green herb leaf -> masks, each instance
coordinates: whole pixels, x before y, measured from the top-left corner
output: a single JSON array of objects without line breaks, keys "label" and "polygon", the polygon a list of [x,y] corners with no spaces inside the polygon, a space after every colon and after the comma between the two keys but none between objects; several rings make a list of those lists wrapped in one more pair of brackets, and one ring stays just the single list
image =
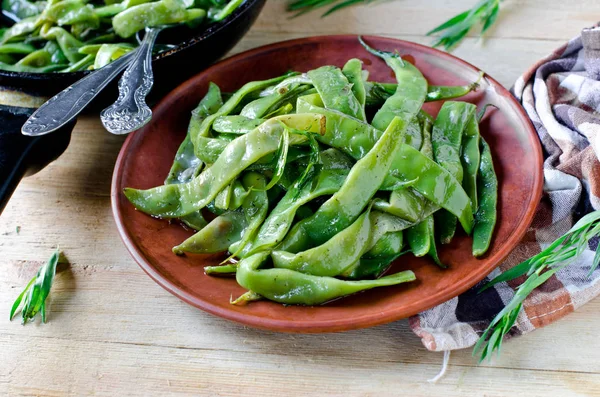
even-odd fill
[{"label": "green herb leaf", "polygon": [[454,26],[463,21],[470,15],[471,12],[472,11],[468,10],[455,16],[427,33],[425,34],[427,35],[431,35]]},{"label": "green herb leaf", "polygon": [[470,10],[465,11],[455,16],[427,33],[429,35],[441,32],[441,36],[434,42],[433,47],[443,46],[448,52],[458,45],[475,25],[482,24],[481,36],[496,22],[498,16],[501,0],[481,0]]},{"label": "green herb leaf", "polygon": [[376,0],[296,0],[288,4],[287,11],[298,11],[292,17],[296,17],[311,11],[334,4],[331,8],[330,8],[321,16],[323,17],[344,8],[361,3],[367,4]]},{"label": "green herb leaf", "polygon": [[[559,238],[538,254],[528,259],[497,277],[485,286],[482,291],[498,283],[512,280],[523,275],[527,275],[527,279],[515,291],[515,295],[507,305],[497,314],[488,327],[483,333],[474,348],[473,355],[480,353],[480,362],[490,357],[494,351],[499,351],[503,338],[510,330],[515,323],[524,301],[535,289],[544,283],[557,272],[570,264],[585,251],[588,246],[588,241],[592,238],[600,235],[600,211],[595,211],[581,218],[566,234]],[[591,268],[590,273],[594,271],[600,262],[600,249],[597,249]]]},{"label": "green herb leaf", "polygon": [[497,3],[493,8],[489,15],[487,16],[485,20],[482,28],[481,35],[483,36],[488,29],[496,22],[499,12],[499,3]]},{"label": "green herb leaf", "polygon": [[50,258],[38,271],[37,275],[31,280],[23,291],[15,301],[11,309],[10,320],[12,320],[22,301],[23,303],[21,311],[23,320],[23,324],[32,319],[40,312],[44,323],[46,322],[46,311],[45,302],[50,292],[60,255],[58,248]]}]

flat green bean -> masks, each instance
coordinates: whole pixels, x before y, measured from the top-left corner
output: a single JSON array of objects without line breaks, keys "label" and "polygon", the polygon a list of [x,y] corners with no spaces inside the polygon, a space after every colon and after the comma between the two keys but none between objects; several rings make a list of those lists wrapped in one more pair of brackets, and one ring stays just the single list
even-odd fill
[{"label": "flat green bean", "polygon": [[375,280],[345,281],[330,277],[322,277],[305,274],[287,269],[259,269],[260,265],[266,260],[269,254],[262,252],[248,257],[238,263],[236,275],[236,281],[243,287],[261,296],[274,301],[286,304],[318,305],[340,297],[377,287],[394,285],[415,280],[414,272],[410,271],[401,272]]},{"label": "flat green bean", "polygon": [[480,145],[481,149],[481,159],[478,176],[478,189],[479,207],[476,214],[476,220],[473,235],[473,256],[481,256],[485,254],[489,248],[494,229],[496,224],[497,216],[498,190],[498,182],[494,167],[490,148],[486,141],[481,137]]},{"label": "flat green bean", "polygon": [[[475,105],[466,102],[446,101],[442,107],[434,123],[432,133],[432,144],[435,161],[448,171],[460,183],[462,183],[464,172],[461,159],[462,146],[463,135],[471,119],[475,117],[476,109]],[[453,238],[456,228],[456,216],[446,211],[439,211],[435,216],[440,239],[443,244],[449,243]]]},{"label": "flat green bean", "polygon": [[[346,62],[346,63],[342,69],[342,72],[344,75],[352,85],[352,92],[358,101],[360,105],[364,108],[366,99],[366,92],[363,79],[362,72],[362,61],[356,58],[353,58]],[[364,116],[364,109],[361,115]],[[363,121],[366,119],[362,119]]]},{"label": "flat green bean", "polygon": [[355,96],[352,91],[352,85],[339,68],[332,66],[324,66],[307,72],[308,76],[317,90],[326,108],[335,110],[361,120],[366,120],[364,108],[360,102]]}]

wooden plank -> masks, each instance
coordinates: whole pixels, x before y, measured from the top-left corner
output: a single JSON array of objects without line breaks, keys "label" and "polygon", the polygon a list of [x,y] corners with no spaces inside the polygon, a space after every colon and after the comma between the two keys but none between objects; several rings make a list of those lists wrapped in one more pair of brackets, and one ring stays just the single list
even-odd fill
[{"label": "wooden plank", "polygon": [[435,374],[439,369],[433,365],[407,365],[393,357],[365,356],[339,357],[334,354],[316,356],[306,351],[301,343],[283,353],[266,349],[251,353],[231,351],[222,348],[204,349],[193,349],[134,344],[123,344],[2,335],[0,341],[5,347],[2,355],[10,364],[0,364],[0,393],[12,395],[37,395],[60,396],[64,395],[137,396],[156,394],[159,390],[161,395],[254,396],[274,395],[360,396],[396,395],[403,390],[413,396],[446,395],[475,396],[572,396],[576,395],[599,396],[600,375],[575,372],[558,373],[540,370],[522,370],[507,368],[471,368],[451,365],[449,374],[439,384],[431,385],[424,379]]}]

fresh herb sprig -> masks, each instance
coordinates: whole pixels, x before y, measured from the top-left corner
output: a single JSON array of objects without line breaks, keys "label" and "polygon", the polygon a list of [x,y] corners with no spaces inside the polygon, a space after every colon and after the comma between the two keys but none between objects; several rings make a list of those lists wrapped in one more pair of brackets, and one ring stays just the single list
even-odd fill
[{"label": "fresh herb sprig", "polygon": [[23,304],[21,311],[22,315],[22,323],[24,324],[28,321],[34,319],[38,312],[41,312],[42,322],[46,323],[46,300],[50,292],[60,256],[58,248],[50,258],[38,271],[37,275],[33,277],[15,301],[10,312],[10,319],[11,321],[22,302]]},{"label": "fresh herb sprig", "polygon": [[[481,36],[496,22],[499,13],[501,0],[481,0],[471,9],[463,12],[455,16],[427,33],[427,35],[433,35],[437,33],[441,33],[434,43],[433,47],[443,46],[448,51],[454,49],[466,36],[473,27],[478,24],[482,24]],[[372,3],[377,0],[292,0],[288,5],[288,11],[296,13],[293,16],[298,16],[311,11],[328,6],[332,6],[321,16],[326,16],[336,11],[352,5]]]},{"label": "fresh herb sprig", "polygon": [[360,4],[364,4],[372,2],[376,0],[292,0],[288,5],[288,11],[295,12],[295,17],[320,8],[332,5],[322,16],[326,16],[334,12],[349,6]]},{"label": "fresh herb sprig", "polygon": [[[520,312],[524,301],[534,290],[548,280],[551,276],[571,263],[584,252],[588,245],[588,241],[592,238],[600,235],[600,211],[595,211],[584,216],[564,235],[538,254],[517,265],[494,279],[484,287],[482,291],[498,283],[513,280],[526,274],[527,280],[516,289],[514,297],[496,316],[481,336],[474,348],[473,355],[480,354],[480,362],[490,358],[494,351],[499,352],[503,339],[515,323]],[[590,275],[598,266],[600,262],[600,249],[597,249],[590,270]]]},{"label": "fresh herb sprig", "polygon": [[473,27],[479,23],[483,26],[482,27],[480,35],[483,35],[496,21],[499,13],[501,0],[481,0],[471,9],[463,12],[455,16],[427,33],[428,36],[437,33],[441,34],[434,43],[433,47],[443,46],[448,51],[454,49],[466,36]]}]

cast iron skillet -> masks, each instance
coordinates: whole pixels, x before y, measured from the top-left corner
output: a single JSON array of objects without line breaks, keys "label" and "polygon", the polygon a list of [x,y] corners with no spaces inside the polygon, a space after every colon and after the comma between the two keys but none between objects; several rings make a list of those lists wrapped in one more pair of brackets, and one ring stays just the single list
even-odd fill
[{"label": "cast iron skillet", "polygon": [[[159,37],[159,43],[179,43],[170,50],[157,54],[153,58],[153,67],[155,83],[149,99],[150,102],[159,98],[188,78],[220,58],[236,44],[248,30],[258,16],[267,0],[247,0],[223,22],[202,29],[200,34],[186,27],[166,29]],[[0,105],[0,214],[23,176],[35,173],[62,154],[68,145],[74,122],[51,134],[40,137],[26,137],[20,134],[20,128],[35,109]],[[34,96],[51,97],[90,72],[84,71],[69,73],[19,73],[0,70],[0,86],[4,89],[21,91]],[[91,103],[92,110],[107,106],[117,98],[116,80],[108,87]]]}]

